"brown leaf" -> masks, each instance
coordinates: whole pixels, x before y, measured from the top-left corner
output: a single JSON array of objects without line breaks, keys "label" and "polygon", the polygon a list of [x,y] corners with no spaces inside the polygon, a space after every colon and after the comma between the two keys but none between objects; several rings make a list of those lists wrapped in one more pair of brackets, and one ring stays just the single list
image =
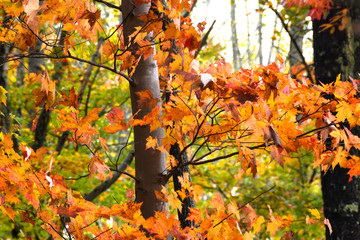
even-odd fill
[{"label": "brown leaf", "polygon": [[79,18],[86,19],[87,19],[90,26],[90,30],[92,30],[93,27],[96,22],[100,17],[101,15],[101,11],[99,9],[94,12],[90,12],[89,10],[85,10],[85,11],[81,17]]}]

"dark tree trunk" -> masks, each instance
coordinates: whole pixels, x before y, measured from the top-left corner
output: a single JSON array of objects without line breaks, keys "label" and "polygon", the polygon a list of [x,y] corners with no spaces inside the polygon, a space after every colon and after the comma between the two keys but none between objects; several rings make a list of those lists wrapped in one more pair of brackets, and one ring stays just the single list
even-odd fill
[{"label": "dark tree trunk", "polygon": [[[321,25],[325,23],[329,23],[330,19],[336,15],[342,8],[334,8],[330,10],[325,20],[317,21],[313,21],[313,29],[314,37],[313,41],[314,47],[314,55],[315,73],[317,82],[328,83],[334,82],[338,74],[342,73],[342,79],[346,80],[349,76],[358,77],[360,63],[359,59],[360,55],[359,46],[359,35],[356,31],[356,19],[352,16],[359,16],[360,10],[359,6],[352,5],[348,5],[353,24],[349,24],[347,29],[343,31],[336,30],[332,35],[329,31],[321,31]],[[353,181],[349,182],[348,170],[336,166],[335,169],[329,169],[325,175],[323,171],[321,179],[324,204],[324,211],[325,217],[329,219],[332,227],[333,232],[331,236],[327,228],[326,232],[326,239],[342,240],[355,239],[360,239],[359,208],[359,200],[360,196],[359,185],[359,179],[355,177]],[[359,131],[353,129],[353,133],[359,135]]]},{"label": "dark tree trunk", "polygon": [[[182,210],[178,212],[179,219],[182,228],[189,227],[193,227],[194,223],[190,220],[186,220],[190,213],[190,208],[195,208],[195,203],[192,197],[190,196],[187,197],[183,199],[179,196],[180,201],[181,199],[182,205]],[[173,176],[174,186],[175,192],[180,191],[182,190],[182,186],[180,180],[179,182],[179,177],[184,178],[185,174],[183,173],[188,173],[188,180],[191,184],[191,178],[189,166],[188,165],[176,171]],[[170,154],[175,157],[175,158],[178,162],[178,164],[184,164],[188,162],[188,158],[186,154],[186,152],[180,156],[181,151],[178,143],[176,143],[171,146],[170,150]],[[189,193],[187,190],[186,192],[187,196]]]}]

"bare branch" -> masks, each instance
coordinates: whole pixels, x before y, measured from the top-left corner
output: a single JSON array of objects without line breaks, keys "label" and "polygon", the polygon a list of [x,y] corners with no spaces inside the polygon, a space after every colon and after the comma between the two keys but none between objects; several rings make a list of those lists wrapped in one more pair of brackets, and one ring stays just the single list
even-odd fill
[{"label": "bare branch", "polygon": [[117,10],[121,11],[121,7],[119,6],[117,6],[109,2],[101,0],[93,0],[93,1],[101,3],[111,8],[117,9]]},{"label": "bare branch", "polygon": [[14,61],[18,60],[22,58],[38,58],[57,59],[72,59],[89,64],[93,66],[106,69],[119,75],[126,79],[131,85],[134,85],[134,82],[132,78],[121,72],[119,72],[112,68],[108,66],[100,64],[95,63],[91,61],[83,59],[73,56],[68,52],[69,55],[57,56],[52,56],[47,54],[41,53],[35,52],[37,53],[32,53],[25,55],[26,54],[21,54],[15,55],[7,60],[7,61],[2,62],[0,65],[4,64],[6,62]]},{"label": "bare branch", "polygon": [[195,54],[194,59],[197,57],[200,52],[202,48],[203,47],[207,44],[207,40],[210,34],[210,32],[211,32],[216,21],[214,20],[208,31],[202,36],[200,46],[198,50],[197,50]]}]

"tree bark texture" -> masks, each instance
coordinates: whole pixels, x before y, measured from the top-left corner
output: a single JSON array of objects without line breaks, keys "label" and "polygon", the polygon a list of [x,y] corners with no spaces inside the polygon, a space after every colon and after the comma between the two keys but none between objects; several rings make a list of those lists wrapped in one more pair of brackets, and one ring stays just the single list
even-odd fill
[{"label": "tree bark texture", "polygon": [[[195,208],[195,203],[192,197],[190,196],[187,197],[183,199],[179,196],[179,198],[182,203],[182,210],[178,212],[179,219],[182,228],[188,227],[192,228],[194,225],[193,221],[187,220],[187,218],[191,212],[189,208]],[[184,178],[185,174],[183,173],[188,173],[188,180],[191,184],[191,178],[189,166],[188,165],[176,171],[173,176],[174,185],[174,189],[176,192],[182,190],[182,186],[180,180],[179,182],[179,177]],[[170,151],[170,155],[174,156],[175,158],[178,162],[178,164],[184,164],[188,162],[188,158],[186,154],[186,151],[184,154],[180,155],[180,148],[178,143],[176,143],[171,146]],[[187,196],[189,193],[187,190],[186,192]]]},{"label": "tree bark texture", "polygon": [[[357,29],[360,10],[359,4],[355,4],[358,6],[353,5],[341,6],[344,7],[349,7],[349,14],[351,19],[346,30],[340,31],[337,29],[332,35],[329,30],[321,31],[321,24],[329,23],[331,18],[335,16],[342,8],[333,7],[329,12],[325,20],[313,21],[313,38],[315,73],[316,79],[318,83],[330,83],[336,80],[337,75],[341,73],[343,80],[347,80],[349,76],[358,77],[360,63],[359,32]],[[324,211],[325,217],[329,219],[333,230],[331,236],[327,228],[326,235],[327,240],[335,240],[360,239],[360,218],[359,214],[360,188],[359,190],[360,183],[357,177],[353,181],[349,182],[348,170],[337,166],[333,169],[329,169],[325,175],[323,171],[321,180],[324,205]],[[358,136],[360,132],[355,128],[352,132]]]},{"label": "tree bark texture", "polygon": [[[134,127],[135,162],[135,174],[137,180],[135,186],[136,202],[142,202],[141,210],[144,218],[152,217],[156,211],[168,211],[168,207],[167,203],[157,198],[154,190],[161,191],[163,185],[167,188],[167,183],[162,182],[166,173],[166,161],[164,153],[153,149],[146,149],[146,139],[150,136],[159,140],[159,145],[163,136],[163,129],[159,128],[150,133],[150,125]],[[152,110],[149,108],[141,109],[137,102],[138,98],[137,93],[141,91],[149,90],[152,94],[152,96],[159,99],[158,105],[159,109],[161,103],[158,70],[156,62],[152,56],[146,59],[141,59],[132,76],[134,83],[130,86],[130,90],[132,109],[133,114],[137,113],[136,118],[142,118]],[[123,21],[124,21],[123,29],[125,44],[129,43],[129,36],[135,31],[135,27],[142,26],[145,24],[137,17],[148,12],[151,3],[143,4],[136,8],[131,0],[123,0],[121,5]]]},{"label": "tree bark texture", "polygon": [[[6,90],[8,90],[8,80],[7,75],[8,69],[8,65],[6,61],[7,56],[9,52],[9,48],[7,45],[3,44],[0,43],[0,86],[1,86]],[[9,117],[9,112],[8,103],[6,107],[2,102],[1,105],[1,113],[3,114],[1,117],[1,131],[4,133],[9,133],[10,124]]]}]

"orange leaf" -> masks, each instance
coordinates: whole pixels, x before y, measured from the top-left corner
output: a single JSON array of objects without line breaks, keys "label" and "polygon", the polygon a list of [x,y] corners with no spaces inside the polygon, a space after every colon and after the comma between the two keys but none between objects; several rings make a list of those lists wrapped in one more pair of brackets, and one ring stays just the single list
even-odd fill
[{"label": "orange leaf", "polygon": [[78,107],[78,100],[80,93],[76,95],[74,88],[73,86],[69,91],[69,96],[64,92],[59,90],[60,95],[61,93],[62,99],[59,103],[65,106],[73,106],[76,110]]},{"label": "orange leaf", "polygon": [[100,17],[101,16],[101,12],[98,8],[95,12],[90,12],[89,10],[85,10],[85,11],[81,17],[79,18],[86,19],[87,19],[90,26],[90,30],[92,30],[93,27],[96,22]]},{"label": "orange leaf", "polygon": [[112,177],[112,173],[109,168],[101,159],[98,155],[96,155],[92,157],[89,165],[90,173],[89,178],[91,178],[91,176],[97,173],[100,173],[102,177],[106,177],[105,171],[108,171],[110,175],[110,177]]},{"label": "orange leaf", "polygon": [[156,149],[157,145],[158,145],[158,141],[157,138],[154,138],[150,136],[145,140],[147,141],[146,144],[146,148],[145,148],[146,150],[150,148]]},{"label": "orange leaf", "polygon": [[138,103],[138,107],[141,109],[148,107],[152,108],[156,107],[157,104],[159,100],[158,99],[153,97],[152,93],[147,89],[144,91],[135,92],[138,98],[137,103]]},{"label": "orange leaf", "polygon": [[108,119],[113,125],[108,126],[104,128],[105,131],[111,134],[128,128],[128,124],[124,121],[124,111],[115,106],[113,106],[113,112],[111,112],[106,116]]},{"label": "orange leaf", "polygon": [[109,149],[106,143],[107,143],[107,140],[99,136],[99,140],[103,150],[109,152]]},{"label": "orange leaf", "polygon": [[198,224],[202,222],[201,210],[196,208],[189,208],[191,212],[188,216],[187,219],[188,220],[192,221],[196,224]]}]

